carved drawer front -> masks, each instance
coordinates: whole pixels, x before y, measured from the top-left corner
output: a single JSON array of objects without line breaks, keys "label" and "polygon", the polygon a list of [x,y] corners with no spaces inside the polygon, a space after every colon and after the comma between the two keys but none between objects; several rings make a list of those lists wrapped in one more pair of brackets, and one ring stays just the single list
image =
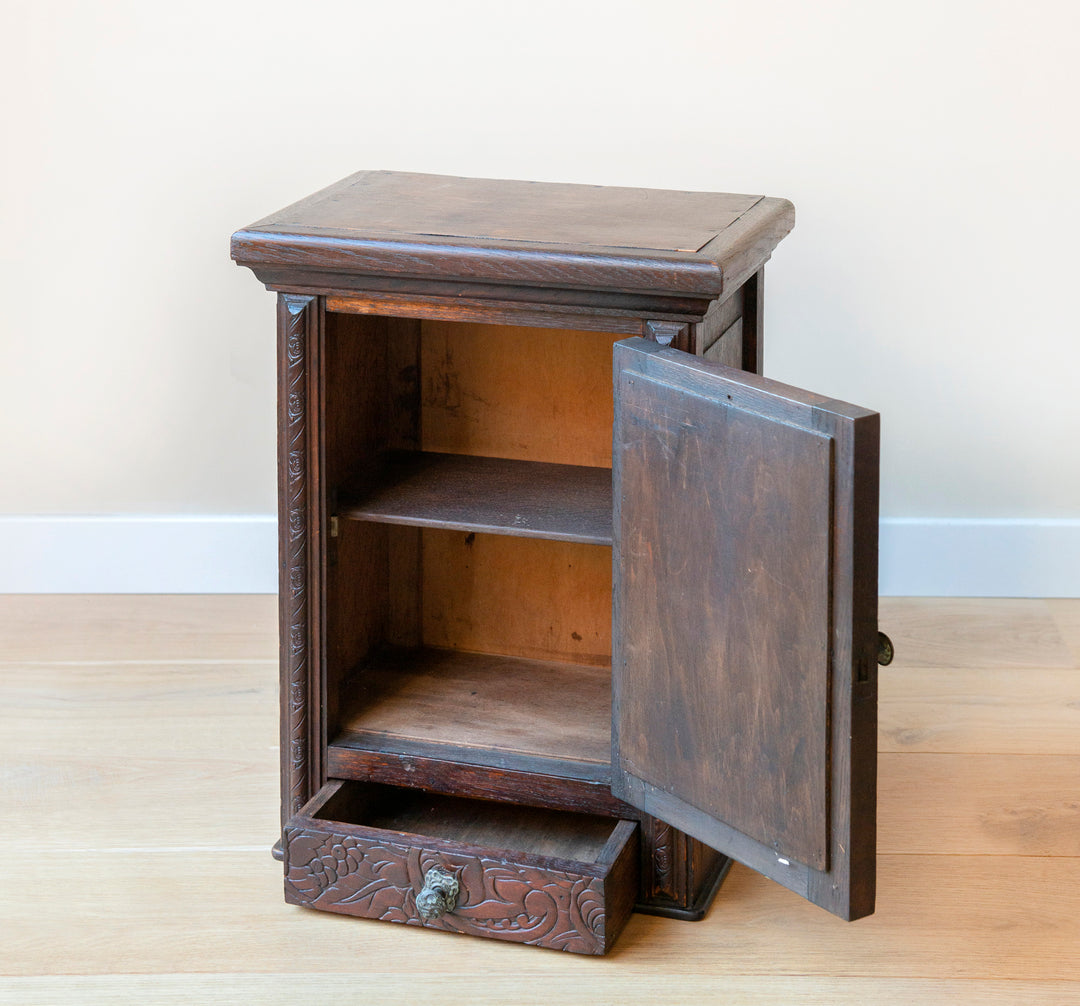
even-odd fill
[{"label": "carved drawer front", "polygon": [[328,911],[588,954],[603,954],[610,948],[629,916],[638,888],[638,836],[635,822],[464,799],[366,783],[331,781],[287,824],[284,834],[285,898],[290,903]]}]

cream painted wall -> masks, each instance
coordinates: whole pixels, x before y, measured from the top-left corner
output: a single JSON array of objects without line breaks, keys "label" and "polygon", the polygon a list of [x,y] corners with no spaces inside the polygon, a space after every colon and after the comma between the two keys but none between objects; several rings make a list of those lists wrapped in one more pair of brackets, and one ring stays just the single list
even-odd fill
[{"label": "cream painted wall", "polygon": [[1079,330],[1074,302],[1080,243],[1079,4],[1056,2],[774,0],[646,3],[308,2],[139,3],[116,0],[8,0],[0,8],[3,161],[0,189],[4,474],[0,508],[8,514],[261,514],[273,511],[273,297],[227,259],[230,231],[361,167],[773,194],[794,200],[799,223],[769,265],[766,366],[768,375],[879,409],[884,417],[882,513],[891,518],[1080,518]]}]

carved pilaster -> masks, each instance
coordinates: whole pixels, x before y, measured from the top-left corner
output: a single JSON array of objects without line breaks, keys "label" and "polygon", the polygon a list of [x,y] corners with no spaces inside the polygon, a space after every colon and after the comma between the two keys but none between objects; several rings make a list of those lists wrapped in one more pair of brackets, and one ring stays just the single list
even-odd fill
[{"label": "carved pilaster", "polygon": [[663,821],[646,815],[639,822],[641,861],[641,888],[635,910],[644,913],[688,920],[699,920],[706,913],[731,864],[731,860]]},{"label": "carved pilaster", "polygon": [[648,879],[648,900],[670,901],[684,906],[688,900],[688,882],[687,835],[658,819],[649,817],[641,821],[642,853],[646,860],[644,874]]},{"label": "carved pilaster", "polygon": [[312,612],[313,542],[312,458],[309,443],[315,414],[310,389],[314,372],[312,343],[317,341],[317,301],[312,297],[281,294],[278,305],[279,357],[279,438],[278,449],[279,509],[279,608],[281,688],[282,821],[296,812],[312,795],[316,771],[313,712],[318,703],[311,700],[313,664]]}]

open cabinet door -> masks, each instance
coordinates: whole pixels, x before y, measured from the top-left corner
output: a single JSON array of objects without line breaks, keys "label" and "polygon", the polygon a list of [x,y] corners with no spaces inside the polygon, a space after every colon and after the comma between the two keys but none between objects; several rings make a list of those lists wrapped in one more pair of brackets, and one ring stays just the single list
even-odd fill
[{"label": "open cabinet door", "polygon": [[615,344],[614,494],[613,789],[615,795],[777,881],[841,917],[853,919],[873,912],[875,882],[878,415],[636,338]]}]

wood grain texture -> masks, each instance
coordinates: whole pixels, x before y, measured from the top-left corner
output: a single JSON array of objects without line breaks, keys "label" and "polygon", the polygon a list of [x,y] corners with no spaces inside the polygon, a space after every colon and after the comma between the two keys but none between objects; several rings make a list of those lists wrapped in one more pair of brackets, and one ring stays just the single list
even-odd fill
[{"label": "wood grain texture", "polygon": [[[596,954],[604,952],[605,913],[601,881],[594,877],[576,875],[570,871],[520,864],[498,856],[422,848],[386,839],[365,839],[323,830],[286,828],[286,902],[331,912],[579,953]],[[457,909],[437,919],[422,921],[417,914],[416,895],[422,888],[427,870],[442,865],[467,877]]]},{"label": "wood grain texture", "polygon": [[731,867],[731,860],[669,824],[638,811],[641,852],[641,889],[636,910],[650,914],[663,915],[688,921],[700,921],[710,907],[717,889]]},{"label": "wood grain texture", "polygon": [[[787,200],[763,198],[739,218],[731,227],[717,235],[709,244],[700,249],[699,253],[721,263],[724,277],[724,292],[729,291],[753,280],[755,276],[760,276],[765,264],[779,240],[793,229],[795,218],[794,208]],[[759,289],[756,307],[761,304]]]},{"label": "wood grain texture", "polygon": [[319,477],[319,374],[322,339],[321,307],[316,298],[283,294],[278,297],[278,445],[279,631],[281,694],[282,823],[311,797],[322,778],[323,723],[324,709],[315,698],[320,694],[322,579],[322,519],[325,512]]},{"label": "wood grain texture", "polygon": [[700,396],[672,394],[672,386],[632,368],[617,377],[620,514],[619,546],[621,647],[618,757],[625,770],[717,817],[787,857],[820,869],[826,868],[832,462],[831,440],[814,430],[763,422],[761,417]]},{"label": "wood grain texture", "polygon": [[[60,879],[51,860],[27,856],[23,869],[24,888],[0,895],[0,920],[6,932],[4,975],[176,974],[185,973],[254,975],[277,971],[294,975],[345,974],[360,982],[375,962],[385,962],[377,973],[395,977],[403,993],[419,975],[439,979],[448,992],[481,989],[488,973],[507,971],[538,982],[599,981],[613,975],[660,976],[676,991],[686,977],[707,975],[719,990],[729,977],[761,981],[858,978],[869,1003],[879,982],[906,979],[1080,982],[1075,946],[1080,932],[1080,863],[1072,858],[885,855],[881,856],[881,905],[876,916],[847,926],[749,870],[736,865],[706,921],[698,925],[633,914],[602,971],[580,970],[547,960],[551,956],[480,942],[464,955],[461,941],[414,927],[386,926],[290,909],[281,903],[281,868],[264,852],[203,849],[195,861],[190,850],[159,849],[116,853],[85,852],[65,859],[71,870]],[[71,918],[94,919],[94,925],[71,926]]]},{"label": "wood grain texture", "polygon": [[611,545],[611,478],[609,469],[450,454],[410,453],[386,458],[385,473],[373,488],[341,503],[339,514],[353,519],[597,544]]},{"label": "wood grain texture", "polygon": [[[881,802],[880,829],[889,838],[884,850],[931,854],[1016,856],[1024,855],[1080,858],[1080,755],[1004,755],[993,753],[948,754],[914,753],[879,756]],[[902,808],[916,805],[922,810],[917,820]]]},{"label": "wood grain texture", "polygon": [[[32,840],[41,855],[55,850],[154,847],[163,843],[181,847],[265,847],[278,824],[276,788],[267,776],[277,768],[277,663],[272,661],[180,661],[105,663],[101,662],[3,666],[3,707],[0,711],[0,833],[7,839]],[[232,792],[241,785],[261,794],[262,803],[236,803]],[[232,629],[243,629],[242,606],[236,605]],[[126,618],[122,599],[112,598],[111,611]],[[160,652],[168,653],[171,639],[162,637]],[[61,618],[68,598],[56,598]]]},{"label": "wood grain texture", "polygon": [[[729,1003],[735,1006],[789,1006],[793,1002],[815,1006],[866,1006],[868,989],[872,989],[874,1006],[909,1006],[913,1003],[975,1003],[993,1006],[1063,1006],[1077,1002],[1080,992],[1075,982],[1051,980],[882,979],[871,982],[862,977],[724,976],[698,972],[678,975],[629,973],[612,970],[571,976],[555,973],[544,978],[544,1001],[552,1006],[579,1006],[583,999],[699,1006],[702,1002]],[[131,1002],[233,1006],[239,1001],[270,1006],[294,1006],[293,973],[271,972],[257,975],[195,974],[52,976],[0,979],[0,995],[9,1006],[40,1006],[44,1003],[75,1001],[90,1006]],[[504,1006],[521,994],[522,982],[535,976],[515,970],[512,975],[493,971],[482,977],[413,975],[407,986],[409,994],[421,998],[456,997],[475,1006]],[[356,990],[358,979],[354,974],[304,974],[304,992],[319,1001],[346,1001]],[[376,970],[369,966],[363,974],[363,987],[372,998],[385,999],[403,994],[402,975],[394,970]]]},{"label": "wood grain texture", "polygon": [[424,793],[411,788],[333,781],[324,788],[321,801],[318,796],[304,814],[323,822],[341,822],[386,831],[434,837],[445,843],[515,850],[522,854],[609,866],[612,858],[604,858],[617,826],[616,819],[523,806],[514,806],[442,794]]},{"label": "wood grain texture", "polygon": [[[714,302],[705,317],[698,323],[694,325],[690,351],[695,355],[701,356],[743,315],[746,307],[747,285],[745,284],[726,294],[724,299]],[[741,356],[741,345],[738,354]]]},{"label": "wood grain texture", "polygon": [[865,916],[873,907],[876,722],[876,600],[877,416],[871,413],[633,340],[616,345],[615,509],[614,747],[614,794],[847,917]]},{"label": "wood grain texture", "polygon": [[601,545],[423,529],[423,642],[429,646],[610,667],[611,641],[611,550]]},{"label": "wood grain texture", "polygon": [[1061,638],[1066,644],[1073,658],[1075,667],[1080,667],[1080,599],[1051,599],[1046,602],[1050,616]]},{"label": "wood grain texture", "polygon": [[231,256],[269,285],[310,286],[324,291],[387,290],[386,278],[431,283],[451,281],[468,285],[505,285],[562,291],[580,289],[656,295],[652,307],[662,309],[664,299],[687,294],[703,297],[702,314],[730,275],[732,288],[742,284],[794,225],[794,210],[786,200],[749,196],[458,178],[387,172],[360,172],[233,235]]},{"label": "wood grain texture", "polygon": [[288,233],[295,225],[330,235],[369,234],[392,236],[477,238],[497,241],[630,248],[661,251],[695,251],[749,212],[763,197],[721,193],[700,193],[624,187],[482,179],[400,172],[364,170],[259,222],[267,232]]},{"label": "wood grain texture", "polygon": [[[723,287],[722,273],[715,262],[695,253],[597,247],[574,251],[562,246],[540,243],[502,247],[496,242],[435,237],[418,240],[388,241],[374,237],[342,238],[330,245],[323,235],[303,234],[299,225],[287,235],[244,229],[232,235],[232,257],[239,265],[247,267],[269,288],[303,289],[341,296],[357,291],[459,293],[474,300],[492,296],[494,289],[506,285],[521,300],[525,291],[555,291],[557,301],[589,308],[599,301],[601,306],[624,307],[624,313],[651,316],[658,311],[704,313]],[[608,297],[598,297],[595,291],[610,292]]]},{"label": "wood grain texture", "polygon": [[687,836],[663,821],[649,817],[643,822],[641,838],[643,853],[650,860],[649,869],[642,871],[650,878],[647,893],[650,900],[684,902],[689,894],[686,888],[688,877],[687,870],[678,868],[685,862],[687,853],[686,845],[689,840]]},{"label": "wood grain texture", "polygon": [[[330,314],[326,314],[323,386],[323,491],[329,510],[338,513],[342,486],[350,481],[368,485],[378,469],[378,459],[386,450],[417,451],[420,419],[419,322],[405,319]],[[337,701],[348,674],[372,651],[383,644],[416,645],[420,642],[420,532],[417,528],[377,526],[338,521],[337,536],[328,539],[326,553],[326,734],[336,733]]]},{"label": "wood grain texture", "polygon": [[[0,596],[0,630],[11,647],[0,675],[0,803],[42,797],[52,809],[41,819],[0,818],[0,834],[19,879],[0,890],[0,999],[20,1006],[56,1002],[293,1003],[299,984],[313,997],[349,999],[362,983],[365,996],[392,999],[437,993],[444,1001],[500,1004],[520,1000],[522,989],[542,988],[544,1002],[737,1003],[1080,1003],[1080,858],[1036,853],[1038,833],[1018,831],[1015,846],[982,844],[978,854],[914,853],[909,842],[979,833],[978,805],[1008,808],[1010,798],[996,778],[1024,780],[1022,747],[1044,754],[1036,725],[1045,712],[1026,701],[1031,679],[1046,671],[1059,683],[1071,675],[1039,627],[1080,617],[1080,601],[1026,602],[1018,623],[1012,601],[904,600],[908,623],[930,626],[941,640],[962,639],[978,623],[985,661],[997,647],[1015,666],[996,669],[989,691],[1005,704],[1011,686],[1017,712],[982,723],[969,737],[1001,757],[986,769],[944,756],[941,771],[928,773],[904,751],[883,762],[878,913],[849,926],[743,867],[735,866],[707,919],[697,925],[634,914],[609,957],[588,959],[291,909],[281,904],[281,868],[266,853],[276,827],[273,713],[274,602],[272,597],[140,597]],[[158,764],[115,786],[115,798],[102,798],[98,781],[145,743]],[[982,670],[945,661],[924,670],[929,677],[955,674],[977,698]],[[890,679],[905,671],[895,666],[882,671],[881,718],[904,727]],[[214,769],[195,770],[185,785],[186,764],[214,735],[223,740]],[[914,802],[889,780],[923,782]],[[1017,628],[1034,628],[1026,666]],[[47,796],[28,774],[35,765],[50,777]],[[70,767],[53,768],[50,751],[59,742]],[[1029,805],[1034,809],[1051,790],[1037,781]],[[941,697],[947,707],[961,691],[955,688]]]},{"label": "wood grain texture", "polygon": [[476,749],[477,757],[496,756],[500,763],[514,755],[534,755],[608,765],[610,746],[610,670],[606,668],[432,649],[392,652],[369,664],[358,677],[342,718],[342,733],[334,742],[343,746],[400,751],[403,742],[431,744],[430,757],[438,757],[435,748]]},{"label": "wood grain texture", "polygon": [[[1006,668],[1080,668],[1080,655],[1076,655],[1066,639],[1067,626],[1056,621],[1056,603],[1035,599],[983,599],[943,598],[930,605],[918,598],[883,598],[881,604],[881,628],[891,636],[896,648],[895,668],[919,667]],[[1075,602],[1065,602],[1062,612],[1071,611]]]},{"label": "wood grain texture", "polygon": [[[508,284],[495,281],[416,279],[385,275],[372,278],[328,269],[296,270],[286,264],[256,266],[255,273],[269,289],[283,288],[298,294],[318,295],[342,304],[358,297],[361,303],[385,297],[403,306],[402,317],[412,317],[542,327],[563,327],[568,325],[586,330],[628,332],[630,322],[637,332],[643,319],[665,319],[696,324],[706,315],[713,300],[708,293],[630,292],[585,286],[568,288],[544,287],[515,281]],[[410,305],[442,305],[438,310],[418,310]],[[461,311],[449,311],[451,301],[460,301]],[[603,319],[623,319],[616,324],[599,321]]]},{"label": "wood grain texture", "polygon": [[[321,819],[322,804],[336,799],[343,784],[331,783],[285,830],[285,893],[287,902],[327,911],[586,954],[605,954],[626,921],[637,885],[635,825],[506,807],[480,809],[471,803],[407,792],[382,798],[383,810],[367,810],[357,823]],[[421,920],[415,903],[427,872],[435,867],[452,873],[460,884],[456,907],[436,919]]]},{"label": "wood grain texture", "polygon": [[702,355],[707,360],[725,366],[742,369],[743,349],[744,340],[743,329],[743,320],[739,317],[722,334]]},{"label": "wood grain texture", "polygon": [[640,320],[628,314],[625,306],[617,308],[603,307],[604,297],[587,305],[552,303],[549,296],[537,302],[528,299],[518,302],[507,298],[503,289],[497,299],[444,295],[372,292],[327,298],[327,310],[335,312],[380,315],[454,322],[470,322],[504,325],[608,332],[635,335],[640,333]]},{"label": "wood grain texture", "polygon": [[[417,446],[408,436],[415,424],[416,409],[394,409],[396,393],[400,394],[399,367],[391,366],[390,320],[354,318],[325,313],[323,328],[320,436],[322,492],[329,515],[337,511],[340,482],[356,471],[369,470],[387,440],[404,437],[409,448]],[[374,647],[381,643],[387,630],[390,587],[389,532],[382,528],[346,527],[327,540],[322,575],[325,585],[325,682],[318,693],[325,696],[325,734],[336,731],[337,701],[343,678]],[[395,332],[407,349],[408,333]],[[358,580],[365,584],[363,592],[352,587]],[[400,412],[412,412],[407,423]]]},{"label": "wood grain texture", "polygon": [[920,668],[891,666],[879,672],[883,699],[879,730],[879,749],[884,752],[904,752],[1080,755],[1080,676],[1075,669],[1013,668]]},{"label": "wood grain texture", "polygon": [[[328,754],[330,777],[414,787],[430,792],[504,801],[515,804],[597,814],[640,821],[641,887],[634,892],[637,910],[676,918],[701,919],[731,861],[694,839],[614,798],[610,789],[610,765],[606,762],[571,761],[569,744],[557,757],[520,754],[494,748],[470,748],[426,742],[389,742],[383,736],[370,738],[353,734],[330,746]],[[498,762],[489,766],[476,765],[477,761]]]},{"label": "wood grain texture", "polygon": [[344,738],[330,746],[327,754],[331,778],[376,782],[399,786],[414,786],[425,791],[509,802],[524,802],[531,806],[636,819],[638,812],[611,795],[609,766],[595,763],[570,761],[564,755],[557,759],[547,759],[548,771],[542,769],[536,756],[527,757],[520,768],[495,765],[477,765],[475,750],[443,751],[439,758],[433,745],[425,745],[427,753],[412,752],[400,753],[347,746]]},{"label": "wood grain texture", "polygon": [[214,595],[18,595],[0,595],[0,667],[15,662],[22,664],[101,663],[111,667],[123,662],[182,661],[248,659],[277,660],[277,598],[273,595],[235,595],[227,603],[228,617],[222,617],[222,602]]},{"label": "wood grain texture", "polygon": [[422,352],[422,449],[426,451],[610,468],[612,407],[610,379],[612,345],[617,337],[607,333],[527,329],[458,323],[424,322]]},{"label": "wood grain texture", "polygon": [[[629,319],[660,343],[690,353],[724,311],[710,312],[713,299],[735,305],[737,289],[763,262],[794,221],[789,202],[755,196],[589,187],[363,172],[234,235],[233,256],[281,294],[281,483],[283,580],[281,589],[283,814],[326,779],[326,744],[354,690],[350,670],[383,644],[421,644],[598,665],[609,663],[611,578],[603,552],[553,546],[607,543],[607,529],[549,520],[553,509],[535,471],[521,477],[511,499],[500,488],[493,516],[490,485],[476,485],[476,464],[438,494],[461,497],[465,485],[482,503],[433,516],[430,491],[412,492],[413,504],[384,500],[341,529],[340,497],[346,481],[357,480],[366,499],[385,452],[401,449],[606,468],[610,458],[610,345]],[[678,905],[695,899],[692,845],[672,831],[670,844],[681,849],[662,885]],[[544,549],[491,544],[485,530],[504,532],[531,524],[540,518]],[[400,741],[429,762],[470,760],[464,744],[442,746],[422,737]],[[522,320],[532,327],[562,317],[583,321],[571,331],[475,325],[465,319]],[[565,772],[583,760],[531,755],[541,774]],[[396,318],[377,313],[375,306],[406,312]],[[343,311],[324,317],[327,297]],[[503,758],[501,749],[489,747],[485,758]]]}]

